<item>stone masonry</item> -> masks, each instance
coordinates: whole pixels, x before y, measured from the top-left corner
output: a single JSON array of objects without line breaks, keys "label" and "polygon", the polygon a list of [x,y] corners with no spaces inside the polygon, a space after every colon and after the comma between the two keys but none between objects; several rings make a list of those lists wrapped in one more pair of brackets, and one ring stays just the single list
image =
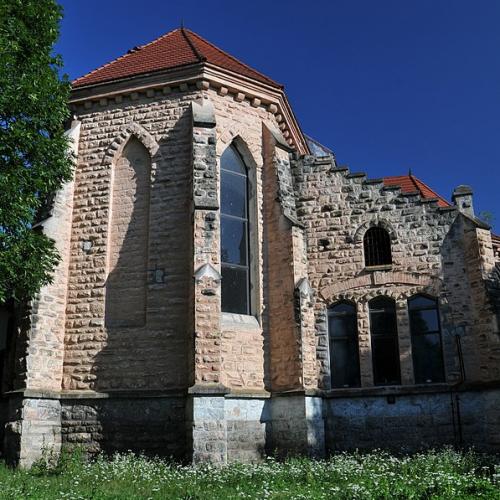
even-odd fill
[{"label": "stone masonry", "polygon": [[[52,213],[40,225],[55,241],[62,258],[51,285],[46,286],[18,320],[8,354],[11,362],[0,405],[4,439],[2,453],[10,460],[29,467],[48,448],[56,452],[79,444],[90,454],[131,450],[197,462],[259,461],[267,454],[320,456],[343,449],[384,447],[409,450],[444,444],[471,445],[490,451],[500,451],[500,241],[474,214],[471,189],[462,185],[455,190],[451,204],[339,167],[332,152],[315,145],[313,156],[289,105],[283,87],[228,56],[190,32],[177,30],[156,41],[159,50],[178,50],[169,37],[193,52],[193,61],[149,71],[99,79],[99,72],[130,63],[148,50],[146,45],[118,60],[75,82],[70,105],[74,119],[68,132],[76,158],[74,177],[56,196]],[[222,235],[220,161],[228,147],[234,147],[247,170],[247,235],[250,315],[226,311],[222,303]],[[416,384],[409,300],[417,294],[437,299],[445,376],[441,383]],[[340,302],[355,304],[360,387],[332,387],[329,309]],[[382,295],[395,301],[400,385],[375,385],[369,301]],[[372,228],[382,228],[390,237],[392,264],[372,267],[365,264],[364,236]]]}]

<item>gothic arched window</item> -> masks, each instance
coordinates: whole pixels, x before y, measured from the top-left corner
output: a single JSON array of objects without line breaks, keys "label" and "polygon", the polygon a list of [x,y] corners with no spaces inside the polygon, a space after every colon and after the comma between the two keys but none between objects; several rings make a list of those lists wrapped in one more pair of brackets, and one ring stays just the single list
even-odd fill
[{"label": "gothic arched window", "polygon": [[400,365],[398,339],[395,301],[387,297],[378,297],[373,299],[369,303],[369,310],[373,368],[375,385],[379,385],[400,384]]},{"label": "gothic arched window", "polygon": [[365,265],[366,267],[386,265],[392,264],[391,242],[389,233],[381,227],[377,226],[369,229],[364,236],[364,247]]},{"label": "gothic arched window", "polygon": [[331,382],[332,387],[360,387],[360,381],[358,336],[356,308],[354,304],[346,302],[341,302],[328,309],[330,360]]},{"label": "gothic arched window", "polygon": [[439,317],[438,305],[435,299],[421,295],[416,295],[408,300],[412,346],[412,352],[415,383],[435,383],[444,381],[444,372],[440,324]]},{"label": "gothic arched window", "polygon": [[222,311],[241,314],[251,314],[250,295],[249,209],[248,205],[249,191],[248,171],[240,155],[234,146],[229,146],[221,157],[220,165],[221,193],[221,237]]}]

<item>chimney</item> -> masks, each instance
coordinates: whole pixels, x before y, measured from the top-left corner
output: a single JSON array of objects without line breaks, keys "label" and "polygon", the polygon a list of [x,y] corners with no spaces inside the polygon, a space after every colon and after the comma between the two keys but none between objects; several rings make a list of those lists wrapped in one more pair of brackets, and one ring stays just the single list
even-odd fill
[{"label": "chimney", "polygon": [[454,189],[452,196],[452,200],[459,210],[461,212],[471,217],[474,217],[473,198],[473,192],[471,187],[467,185],[460,185]]}]

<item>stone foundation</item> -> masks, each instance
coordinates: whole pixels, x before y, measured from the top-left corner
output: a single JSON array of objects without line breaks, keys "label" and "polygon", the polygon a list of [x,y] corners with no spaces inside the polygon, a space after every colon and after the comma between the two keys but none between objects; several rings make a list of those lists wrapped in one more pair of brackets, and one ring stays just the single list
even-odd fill
[{"label": "stone foundation", "polygon": [[17,464],[23,467],[28,467],[48,453],[58,454],[61,449],[61,405],[59,400],[41,397],[22,397],[17,395],[8,399],[8,407],[6,413],[6,418],[3,445],[3,453],[8,463]]},{"label": "stone foundation", "polygon": [[262,460],[266,454],[266,447],[270,415],[268,398],[252,397],[241,397],[230,395],[210,393],[212,394],[193,394],[189,396],[188,411],[189,427],[193,431],[187,435],[191,438],[192,458],[195,463],[200,462],[224,463],[232,461],[255,462]]},{"label": "stone foundation", "polygon": [[409,391],[387,388],[342,395],[340,390],[320,397],[294,393],[271,396],[225,394],[221,392],[136,397],[97,394],[92,397],[71,398],[13,397],[3,400],[0,408],[5,426],[3,455],[9,462],[29,466],[46,452],[79,446],[90,455],[129,451],[196,463],[209,462],[221,464],[236,461],[250,463],[261,461],[266,455],[322,457],[338,451],[386,449],[400,453],[447,445],[475,448],[479,451],[496,452],[500,449],[500,388],[489,388],[454,391],[444,385],[440,388],[413,388]]},{"label": "stone foundation", "polygon": [[433,447],[452,445],[467,447],[474,446],[478,451],[497,452],[500,448],[500,389],[477,391],[472,390],[457,392],[444,389],[440,392],[413,394],[387,391],[387,395],[348,397],[334,397],[325,400],[326,412],[326,432],[327,446],[330,452],[359,449],[366,450],[381,448],[399,452],[412,452]]},{"label": "stone foundation", "polygon": [[62,401],[61,428],[63,447],[82,446],[89,454],[123,452],[129,451],[170,458],[182,459],[186,456],[185,396],[162,396],[161,397],[129,398],[114,397],[103,399],[66,399]]},{"label": "stone foundation", "polygon": [[269,405],[271,400],[268,398],[248,398],[227,396],[225,402],[225,413],[227,433],[227,459],[230,463],[232,461],[251,462],[258,462],[270,451],[267,446],[267,438],[270,428],[270,412]]},{"label": "stone foundation", "polygon": [[271,412],[272,417],[270,446],[273,452],[279,455],[302,455],[314,457],[323,457],[325,453],[325,440],[322,398],[299,395],[290,395],[284,394],[272,399]]}]

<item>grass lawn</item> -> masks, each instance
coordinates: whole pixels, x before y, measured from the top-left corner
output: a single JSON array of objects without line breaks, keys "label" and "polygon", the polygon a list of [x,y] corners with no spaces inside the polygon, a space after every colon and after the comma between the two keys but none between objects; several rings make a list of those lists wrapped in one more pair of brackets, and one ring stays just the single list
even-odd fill
[{"label": "grass lawn", "polygon": [[82,461],[77,453],[65,456],[53,468],[40,463],[29,470],[14,470],[0,464],[0,499],[171,499],[226,499],[240,498],[263,499],[333,499],[338,498],[353,499],[412,498],[417,499],[440,498],[446,499],[479,498],[500,499],[500,459],[470,452],[460,453],[450,450],[444,450],[403,457],[395,457],[383,452],[364,454],[338,454],[323,462],[297,458],[282,462],[271,459],[256,465],[235,464],[222,467],[208,466],[180,466],[161,460],[154,460],[127,454],[117,455],[110,459],[103,457],[89,463]]}]

